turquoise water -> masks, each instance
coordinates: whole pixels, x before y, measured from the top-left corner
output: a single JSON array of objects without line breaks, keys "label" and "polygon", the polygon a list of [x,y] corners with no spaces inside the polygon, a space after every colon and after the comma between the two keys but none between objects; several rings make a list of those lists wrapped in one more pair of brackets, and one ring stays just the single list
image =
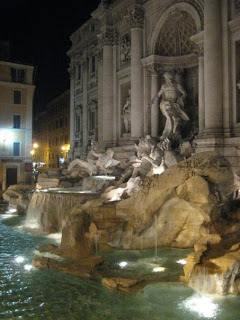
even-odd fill
[{"label": "turquoise water", "polygon": [[[137,293],[124,293],[112,291],[95,282],[88,280],[83,280],[77,277],[63,274],[53,270],[25,269],[25,266],[30,264],[36,250],[41,244],[51,242],[48,238],[41,236],[34,236],[17,227],[23,223],[22,218],[18,217],[6,218],[0,215],[0,319],[14,319],[77,320],[181,320],[213,319],[222,320],[240,320],[240,297],[206,298],[198,296],[189,288],[182,284],[171,282],[157,283],[149,285]],[[119,273],[119,261],[126,258],[129,263],[124,272],[134,272],[138,260],[148,263],[151,258],[151,250],[148,257],[141,252],[129,253],[125,256],[123,252],[109,253],[106,257],[110,269]],[[166,253],[165,257],[156,262],[170,269],[173,264],[169,262]],[[143,266],[142,275],[146,275],[151,270]],[[16,258],[21,256],[25,261],[16,262]]]}]

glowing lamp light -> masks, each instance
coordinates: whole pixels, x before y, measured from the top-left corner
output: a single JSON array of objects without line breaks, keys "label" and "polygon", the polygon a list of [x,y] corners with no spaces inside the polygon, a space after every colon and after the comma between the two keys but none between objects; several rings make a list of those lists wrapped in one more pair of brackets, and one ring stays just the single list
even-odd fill
[{"label": "glowing lamp light", "polygon": [[123,261],[119,263],[119,266],[122,268],[126,267],[128,264],[126,261]]},{"label": "glowing lamp light", "polygon": [[33,145],[33,149],[34,147],[35,149],[39,147],[40,146],[36,143],[34,143]]},{"label": "glowing lamp light", "polygon": [[5,144],[11,143],[13,140],[13,133],[9,130],[0,130],[0,140]]},{"label": "glowing lamp light", "polygon": [[22,263],[24,261],[24,257],[20,256],[19,256],[15,258],[15,262],[20,263]]},{"label": "glowing lamp light", "polygon": [[31,150],[30,153],[32,155],[36,154],[35,153],[35,150]]},{"label": "glowing lamp light", "polygon": [[66,150],[66,147],[64,146],[62,146],[61,149],[61,150],[65,151],[63,150]]}]

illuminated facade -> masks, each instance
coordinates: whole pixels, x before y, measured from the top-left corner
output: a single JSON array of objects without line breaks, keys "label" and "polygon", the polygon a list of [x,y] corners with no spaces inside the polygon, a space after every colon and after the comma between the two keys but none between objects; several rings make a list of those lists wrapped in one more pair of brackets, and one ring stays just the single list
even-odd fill
[{"label": "illuminated facade", "polygon": [[[69,71],[71,79],[71,157],[84,157],[91,140],[98,140],[103,147],[115,146],[120,147],[130,143],[137,142],[139,138],[148,134],[154,137],[160,137],[165,120],[158,106],[152,104],[152,100],[164,82],[163,75],[166,71],[174,73],[177,80],[186,90],[185,111],[190,119],[188,126],[189,132],[198,128],[198,135],[195,140],[198,152],[217,149],[223,153],[237,170],[240,164],[240,83],[240,3],[235,0],[162,0],[117,0],[113,1],[102,1],[89,20],[71,35],[72,47],[67,53],[71,60]],[[129,122],[124,121],[123,109],[128,99],[131,100],[131,118]]]},{"label": "illuminated facade", "polygon": [[0,61],[0,184],[3,190],[10,185],[22,182],[28,182],[31,177],[31,159],[32,137],[32,109],[35,86],[33,83],[33,78],[34,66],[4,61]]},{"label": "illuminated facade", "polygon": [[36,129],[33,134],[33,142],[37,143],[38,147],[34,149],[33,161],[45,167],[49,167],[56,168],[60,167],[63,162],[68,159],[68,153],[70,146],[70,90],[67,90],[49,102],[46,107],[46,110],[38,115],[36,119]]}]

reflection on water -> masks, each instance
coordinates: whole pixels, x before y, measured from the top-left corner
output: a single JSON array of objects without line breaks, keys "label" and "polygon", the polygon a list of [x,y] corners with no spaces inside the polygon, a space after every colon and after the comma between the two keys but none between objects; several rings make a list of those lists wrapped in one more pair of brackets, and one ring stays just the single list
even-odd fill
[{"label": "reflection on water", "polygon": [[[203,299],[195,294],[192,289],[182,284],[167,282],[149,285],[136,294],[120,293],[109,290],[98,283],[88,280],[83,280],[77,277],[63,274],[53,270],[39,270],[31,267],[31,261],[37,249],[41,244],[53,242],[55,240],[42,236],[34,236],[17,227],[23,222],[21,217],[5,218],[0,215],[0,319],[18,319],[73,320],[178,320],[215,319],[220,320],[239,319],[240,297],[209,298],[205,297]],[[109,268],[116,268],[117,264],[124,260],[127,264],[118,265],[119,270],[130,272],[126,268],[132,269],[137,268],[136,264],[142,259],[141,263],[146,262],[147,266],[151,257],[142,257],[140,252],[126,254],[122,251],[108,256]],[[166,250],[166,257],[154,263],[159,267],[163,266],[168,269],[168,256]],[[144,267],[143,273],[147,273],[148,267]],[[176,262],[176,268],[182,266]]]}]

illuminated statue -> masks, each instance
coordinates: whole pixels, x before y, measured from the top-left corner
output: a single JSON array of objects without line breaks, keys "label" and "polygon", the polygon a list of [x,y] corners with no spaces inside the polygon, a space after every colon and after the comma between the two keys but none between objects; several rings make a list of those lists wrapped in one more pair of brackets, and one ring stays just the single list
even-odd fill
[{"label": "illuminated statue", "polygon": [[180,84],[176,82],[173,74],[169,72],[164,72],[165,83],[161,87],[161,88],[155,97],[154,96],[153,103],[157,99],[162,97],[160,104],[160,109],[162,113],[166,118],[165,127],[161,136],[159,140],[164,140],[167,138],[172,141],[181,140],[180,128],[181,122],[190,120],[186,113],[182,110],[184,107],[184,100],[186,97],[186,93]]}]

